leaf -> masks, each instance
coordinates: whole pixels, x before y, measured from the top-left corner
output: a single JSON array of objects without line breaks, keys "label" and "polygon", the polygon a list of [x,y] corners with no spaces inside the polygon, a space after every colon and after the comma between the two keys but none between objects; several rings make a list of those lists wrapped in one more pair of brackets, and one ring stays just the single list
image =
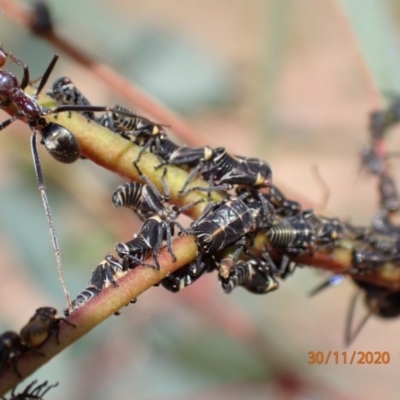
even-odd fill
[{"label": "leaf", "polygon": [[342,0],[341,3],[344,12],[347,16],[361,50],[363,56],[377,86],[381,90],[395,91],[400,92],[400,49],[398,37],[399,33],[390,7],[387,1],[373,0],[365,0],[361,2],[356,0]]}]

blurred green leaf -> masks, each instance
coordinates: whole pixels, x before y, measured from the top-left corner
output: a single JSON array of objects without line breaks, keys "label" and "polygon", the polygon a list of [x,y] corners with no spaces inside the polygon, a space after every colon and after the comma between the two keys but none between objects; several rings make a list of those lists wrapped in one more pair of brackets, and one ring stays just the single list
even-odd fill
[{"label": "blurred green leaf", "polygon": [[361,2],[358,0],[342,0],[341,4],[345,13],[349,19],[350,23],[360,47],[366,63],[371,72],[378,89],[394,91],[400,91],[400,49],[398,37],[399,33],[395,23],[392,11],[388,2],[380,0],[364,0]]}]

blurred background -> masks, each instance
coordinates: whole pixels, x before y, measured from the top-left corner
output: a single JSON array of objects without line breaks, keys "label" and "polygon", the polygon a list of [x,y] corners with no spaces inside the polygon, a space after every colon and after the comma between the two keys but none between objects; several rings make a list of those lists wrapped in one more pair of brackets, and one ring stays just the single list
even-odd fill
[{"label": "blurred background", "polygon": [[[77,1],[59,2],[48,0],[57,32],[93,57],[108,64],[183,117],[199,132],[198,145],[226,146],[231,153],[264,158],[272,165],[275,180],[289,195],[327,215],[341,217],[359,224],[368,224],[377,206],[377,181],[360,172],[360,151],[367,142],[368,113],[377,106],[371,93],[371,81],[381,90],[400,90],[398,29],[400,25],[400,7],[396,1],[336,1],[224,0],[153,1],[149,0]],[[268,296],[255,296],[239,288],[228,296],[221,291],[216,276],[210,275],[175,295],[155,287],[139,298],[138,303],[123,309],[120,316],[110,318],[35,374],[35,378],[61,384],[46,395],[48,399],[193,399],[263,399],[267,398],[308,399],[347,399],[398,398],[399,347],[397,340],[400,322],[371,319],[349,350],[391,352],[390,365],[308,365],[309,351],[344,351],[344,328],[349,302],[356,289],[349,281],[309,299],[308,292],[327,277],[313,268],[303,268]],[[0,244],[1,264],[0,301],[0,330],[19,330],[39,306],[50,305],[62,310],[65,302],[57,276],[55,260],[29,150],[29,128],[19,121],[0,133]],[[73,297],[84,289],[92,271],[118,241],[128,241],[139,226],[136,217],[125,210],[114,210],[109,198],[122,179],[86,160],[67,166],[54,161],[41,147],[40,152],[49,197],[63,255],[64,274]],[[33,78],[40,77],[57,50],[14,23],[5,12],[0,18],[0,39],[5,48],[28,64]],[[68,75],[94,105],[129,104],[62,53],[51,80]],[[312,171],[315,165],[329,189],[328,203],[324,204],[324,191]],[[400,149],[396,134],[390,136],[390,150]],[[360,320],[366,311],[361,303],[356,313]],[[20,77],[22,71],[10,66]]]}]

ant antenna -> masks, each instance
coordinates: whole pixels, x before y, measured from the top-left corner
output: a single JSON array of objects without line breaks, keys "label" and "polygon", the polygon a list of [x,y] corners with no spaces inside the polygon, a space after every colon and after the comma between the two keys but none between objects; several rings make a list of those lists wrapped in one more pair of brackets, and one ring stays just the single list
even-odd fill
[{"label": "ant antenna", "polygon": [[46,192],[44,180],[39,157],[37,149],[36,136],[37,131],[34,129],[31,136],[31,150],[34,163],[34,166],[39,188],[49,227],[52,243],[55,253],[60,282],[64,292],[67,302],[67,306],[70,311],[72,310],[72,305],[70,295],[67,289],[63,273],[61,259],[61,253],[56,234],[54,222],[52,216],[50,207]]}]

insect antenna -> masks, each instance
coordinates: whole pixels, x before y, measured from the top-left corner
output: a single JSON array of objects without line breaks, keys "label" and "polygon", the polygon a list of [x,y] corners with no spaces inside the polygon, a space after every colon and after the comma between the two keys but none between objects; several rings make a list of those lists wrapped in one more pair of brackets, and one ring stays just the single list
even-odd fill
[{"label": "insect antenna", "polygon": [[320,187],[322,192],[322,194],[319,207],[317,207],[321,210],[325,210],[327,206],[330,196],[330,190],[328,185],[322,176],[317,165],[318,164],[313,164],[312,167],[312,174],[315,180]]},{"label": "insect antenna", "polygon": [[72,305],[70,295],[67,289],[63,273],[61,259],[61,253],[57,237],[49,203],[47,196],[46,191],[44,180],[39,157],[37,149],[36,136],[37,131],[33,128],[31,138],[31,149],[34,165],[37,180],[40,193],[45,211],[46,216],[50,232],[52,243],[54,249],[56,260],[59,277],[67,302],[67,306],[69,310],[72,310]]}]

